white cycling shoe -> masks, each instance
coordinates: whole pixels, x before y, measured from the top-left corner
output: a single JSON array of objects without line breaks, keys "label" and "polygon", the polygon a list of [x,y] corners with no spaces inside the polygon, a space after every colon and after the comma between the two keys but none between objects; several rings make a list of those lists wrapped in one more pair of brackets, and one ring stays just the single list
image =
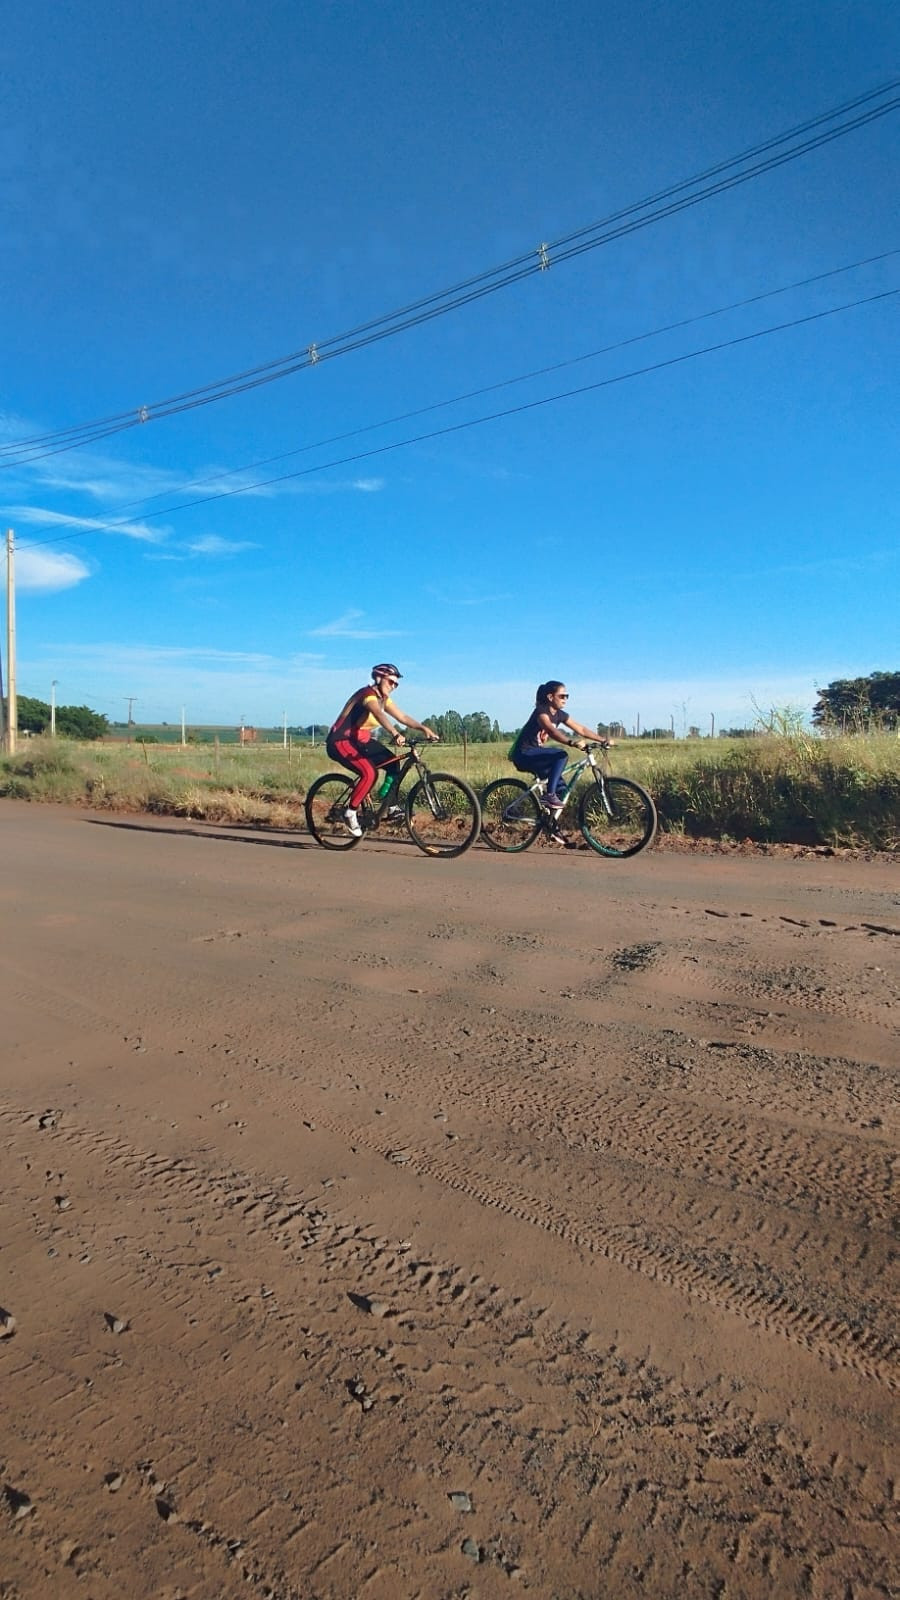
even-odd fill
[{"label": "white cycling shoe", "polygon": [[349,831],[354,837],[358,838],[362,837],[363,830],[360,824],[356,810],[348,807],[343,811],[343,819]]}]

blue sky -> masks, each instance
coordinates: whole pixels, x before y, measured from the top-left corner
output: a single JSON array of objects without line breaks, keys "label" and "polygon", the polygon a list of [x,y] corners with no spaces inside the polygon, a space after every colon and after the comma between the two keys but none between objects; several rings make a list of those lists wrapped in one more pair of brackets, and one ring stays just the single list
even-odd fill
[{"label": "blue sky", "polygon": [[900,254],[403,423],[390,420],[900,247],[900,112],[882,118],[751,182],[408,331],[253,390],[57,454],[9,446],[157,402],[319,342],[556,240],[886,82],[900,67],[900,11],[887,0],[751,0],[737,8],[709,0],[562,0],[554,7],[508,0],[489,10],[471,0],[306,5],[299,0],[36,1],[7,9],[0,44],[0,446],[0,522],[17,532],[19,692],[71,703],[148,721],[292,723],[328,720],[377,659],[398,661],[409,711],[484,710],[508,727],[525,720],[539,679],[566,678],[575,717],[684,728],[752,723],[755,705],[812,707],[817,682],[898,667],[898,303],[891,297],[451,434],[362,454],[900,287]]}]

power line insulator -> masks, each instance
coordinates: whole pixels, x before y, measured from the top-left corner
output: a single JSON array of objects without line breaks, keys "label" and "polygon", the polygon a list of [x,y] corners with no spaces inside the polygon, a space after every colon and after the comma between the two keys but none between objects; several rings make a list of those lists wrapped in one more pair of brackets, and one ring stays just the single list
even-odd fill
[{"label": "power line insulator", "polygon": [[546,242],[542,242],[538,248],[539,264],[539,270],[544,271],[549,269],[551,265],[548,246]]},{"label": "power line insulator", "polygon": [[310,365],[316,365],[320,359],[320,357],[316,343],[312,343],[308,348],[307,354],[308,354]]}]

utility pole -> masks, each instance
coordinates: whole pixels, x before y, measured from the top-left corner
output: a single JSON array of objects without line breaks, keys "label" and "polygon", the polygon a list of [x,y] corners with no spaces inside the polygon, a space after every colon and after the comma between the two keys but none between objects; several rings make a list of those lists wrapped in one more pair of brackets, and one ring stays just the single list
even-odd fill
[{"label": "utility pole", "polygon": [[14,534],[13,529],[6,529],[7,576],[7,673],[8,677],[6,745],[7,753],[15,754],[17,747],[16,643],[15,612]]},{"label": "utility pole", "polygon": [[56,696],[57,680],[52,680],[51,685],[51,710],[50,733],[53,739],[56,735]]},{"label": "utility pole", "polygon": [[183,706],[181,710],[181,743],[182,747],[186,747],[185,707]]},{"label": "utility pole", "polygon": [[134,721],[132,713],[133,706],[137,701],[138,697],[132,696],[128,697],[122,697],[127,700],[128,708],[128,719],[127,726],[130,727],[134,725]]},{"label": "utility pole", "polygon": [[713,712],[711,715],[711,730],[710,737],[713,738],[715,737],[715,715]]},{"label": "utility pole", "polygon": [[286,750],[288,747],[287,722],[287,713],[285,709],[283,713],[283,746]]}]

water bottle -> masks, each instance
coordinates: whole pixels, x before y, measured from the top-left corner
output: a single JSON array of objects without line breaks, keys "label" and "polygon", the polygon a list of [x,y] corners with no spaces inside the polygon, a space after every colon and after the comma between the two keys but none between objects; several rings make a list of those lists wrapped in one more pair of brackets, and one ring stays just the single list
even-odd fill
[{"label": "water bottle", "polygon": [[376,799],[379,803],[385,799],[391,789],[393,782],[393,776],[389,773],[385,773],[376,795]]}]

